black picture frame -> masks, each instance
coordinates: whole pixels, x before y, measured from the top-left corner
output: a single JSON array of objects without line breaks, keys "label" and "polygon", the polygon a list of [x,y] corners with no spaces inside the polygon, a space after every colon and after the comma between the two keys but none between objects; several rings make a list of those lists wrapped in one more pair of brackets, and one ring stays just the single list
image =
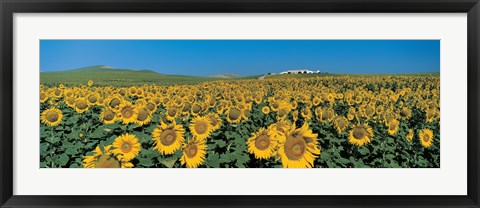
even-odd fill
[{"label": "black picture frame", "polygon": [[[370,207],[374,206],[417,207],[479,207],[480,202],[479,187],[479,151],[480,127],[479,129],[480,73],[479,61],[480,57],[480,26],[480,5],[478,0],[352,0],[217,0],[87,0],[83,1],[75,0],[0,0],[1,18],[1,49],[0,60],[1,66],[0,115],[2,124],[0,130],[0,207],[174,207],[309,207]],[[467,13],[468,23],[468,162],[468,196],[374,196],[370,195],[360,196],[35,196],[13,195],[13,123],[14,119],[13,114],[14,105],[13,98],[13,13],[116,13],[118,12],[135,13],[140,12],[154,13],[158,12],[173,13],[199,12],[258,13],[315,13],[319,12],[340,13]]]}]

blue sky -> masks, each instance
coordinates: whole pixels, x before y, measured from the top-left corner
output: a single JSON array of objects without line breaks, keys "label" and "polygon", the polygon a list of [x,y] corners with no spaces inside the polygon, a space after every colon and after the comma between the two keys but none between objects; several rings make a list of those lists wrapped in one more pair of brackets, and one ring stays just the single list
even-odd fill
[{"label": "blue sky", "polygon": [[440,40],[435,40],[40,40],[40,68],[41,72],[52,71],[60,71],[96,65],[107,65],[116,68],[139,69],[149,69],[165,74],[177,74],[203,76],[230,73],[242,75],[254,75],[272,72],[276,73],[289,69],[303,69],[318,70],[331,73],[353,73],[357,74],[386,73],[439,72],[440,64]]}]

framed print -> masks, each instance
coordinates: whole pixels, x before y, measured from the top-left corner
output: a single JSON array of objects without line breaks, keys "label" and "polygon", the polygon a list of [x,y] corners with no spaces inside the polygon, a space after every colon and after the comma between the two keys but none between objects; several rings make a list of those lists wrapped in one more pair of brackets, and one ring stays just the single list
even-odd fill
[{"label": "framed print", "polygon": [[426,206],[479,207],[478,105],[479,85],[479,5],[477,0],[459,1],[327,1],[317,0],[296,2],[275,0],[243,1],[100,1],[41,1],[2,1],[2,42],[1,127],[0,199],[2,207],[101,207],[108,206],[131,207],[205,207],[218,206],[287,207]]}]

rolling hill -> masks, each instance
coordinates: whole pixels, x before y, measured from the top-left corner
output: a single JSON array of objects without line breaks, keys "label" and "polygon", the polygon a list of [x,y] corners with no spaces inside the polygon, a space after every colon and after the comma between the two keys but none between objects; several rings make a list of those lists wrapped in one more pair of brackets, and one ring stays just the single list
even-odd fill
[{"label": "rolling hill", "polygon": [[40,72],[40,80],[42,84],[56,84],[61,83],[69,85],[70,84],[86,84],[89,79],[100,85],[113,85],[117,86],[132,85],[155,84],[160,85],[185,84],[194,84],[205,81],[209,81],[223,79],[218,77],[204,77],[194,76],[172,75],[161,74],[150,70],[138,70],[114,68],[102,65],[93,66],[63,71],[51,72]]}]

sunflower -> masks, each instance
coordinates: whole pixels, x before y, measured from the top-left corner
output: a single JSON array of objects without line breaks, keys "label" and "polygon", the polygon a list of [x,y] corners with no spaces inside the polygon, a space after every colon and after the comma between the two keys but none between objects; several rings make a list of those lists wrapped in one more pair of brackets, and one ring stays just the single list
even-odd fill
[{"label": "sunflower", "polygon": [[49,98],[48,94],[44,92],[41,92],[40,95],[40,102],[42,103],[46,102]]},{"label": "sunflower", "polygon": [[268,106],[264,106],[264,108],[263,106],[261,110],[263,114],[269,114],[270,112],[270,108]]},{"label": "sunflower", "polygon": [[112,146],[113,145],[109,145],[104,147],[103,151],[101,150],[99,146],[97,146],[95,150],[92,152],[95,153],[91,156],[84,156],[83,163],[84,168],[129,168],[134,167],[132,163],[125,160],[119,158],[115,156],[111,148]]},{"label": "sunflower", "polygon": [[277,143],[273,132],[268,130],[269,129],[261,128],[258,132],[254,133],[252,133],[252,137],[248,139],[246,143],[248,146],[248,152],[255,155],[255,158],[260,159],[267,159],[273,155],[274,154]]},{"label": "sunflower", "polygon": [[241,121],[243,114],[243,110],[237,107],[233,106],[229,108],[228,108],[226,112],[226,118],[229,123],[239,123]]},{"label": "sunflower", "polygon": [[433,122],[433,120],[434,120],[436,116],[436,111],[438,110],[434,109],[428,109],[425,114],[426,116],[426,122]]},{"label": "sunflower", "polygon": [[144,106],[151,112],[155,112],[157,109],[157,105],[154,101],[150,101]]},{"label": "sunflower", "polygon": [[282,160],[282,164],[284,168],[309,168],[313,167],[314,160],[319,157],[320,152],[318,139],[317,134],[313,134],[309,127],[306,121],[301,128],[296,128],[293,124],[286,134],[282,134],[278,138],[279,146],[277,154],[277,160],[280,159]]},{"label": "sunflower", "polygon": [[349,142],[354,145],[358,146],[362,146],[369,143],[373,136],[373,131],[371,127],[366,124],[357,124],[359,125],[355,125],[351,131],[350,129],[349,136]]},{"label": "sunflower", "polygon": [[414,130],[410,129],[408,135],[407,133],[406,140],[409,142],[411,142],[413,138],[414,134],[413,135],[413,131]]},{"label": "sunflower", "polygon": [[97,104],[97,103],[99,99],[99,94],[97,93],[91,93],[87,95],[86,98],[87,102],[89,106],[93,106],[93,105]]},{"label": "sunflower", "polygon": [[191,138],[193,139],[189,139],[188,143],[183,144],[183,152],[180,161],[182,165],[186,165],[187,168],[196,168],[202,164],[205,160],[206,150],[207,146],[205,142],[205,140],[199,139],[195,139]]},{"label": "sunflower", "polygon": [[408,119],[412,116],[412,112],[409,108],[405,107],[403,107],[400,112],[399,114],[402,119]]},{"label": "sunflower", "polygon": [[121,97],[117,96],[115,96],[111,97],[112,98],[106,100],[106,106],[110,107],[112,110],[117,111],[118,111],[118,110],[120,106],[123,102],[123,99]]},{"label": "sunflower", "polygon": [[94,80],[88,80],[87,86],[88,85],[90,88],[92,86],[94,82],[92,81]]},{"label": "sunflower", "polygon": [[277,136],[281,134],[285,134],[288,130],[289,131],[292,124],[287,120],[281,120],[276,123],[270,125],[268,128],[271,131]]},{"label": "sunflower", "polygon": [[213,129],[213,127],[211,124],[209,119],[205,117],[198,116],[195,118],[191,120],[189,127],[190,131],[194,137],[194,138],[201,139],[205,139],[210,136],[211,133]]},{"label": "sunflower", "polygon": [[166,114],[165,112],[166,118],[170,121],[174,121],[179,114],[180,113],[180,109],[174,106],[168,106],[166,110]]},{"label": "sunflower", "polygon": [[335,127],[337,130],[339,134],[346,130],[347,129],[349,124],[347,118],[346,118],[342,116],[343,117],[339,117],[334,120]]},{"label": "sunflower", "polygon": [[89,107],[87,102],[85,98],[77,98],[75,102],[75,109],[77,113],[82,113],[88,110]]},{"label": "sunflower", "polygon": [[192,104],[191,109],[191,113],[194,117],[195,116],[199,115],[202,111],[203,108],[201,104],[197,102],[196,102]]},{"label": "sunflower", "polygon": [[213,128],[212,131],[214,131],[220,128],[222,124],[222,119],[218,116],[220,115],[213,113],[211,113],[206,116],[209,120],[212,127]]},{"label": "sunflower", "polygon": [[152,117],[151,114],[151,112],[144,106],[137,106],[135,110],[136,112],[135,120],[133,122],[140,126],[142,126],[150,122]]},{"label": "sunflower", "polygon": [[41,115],[41,122],[44,123],[49,126],[56,126],[61,123],[63,116],[63,112],[58,109],[54,107],[53,107],[43,111]]},{"label": "sunflower", "polygon": [[391,120],[387,125],[388,129],[388,133],[391,135],[394,135],[398,132],[399,128],[399,121],[395,119]]},{"label": "sunflower", "polygon": [[129,161],[135,158],[139,153],[141,149],[141,145],[138,141],[137,137],[135,135],[126,133],[120,136],[118,136],[112,144],[115,149],[112,152],[117,155],[118,155],[118,158],[127,161]]},{"label": "sunflower", "polygon": [[100,116],[100,120],[105,124],[113,124],[118,119],[116,113],[109,108],[108,107],[104,107],[101,112]]},{"label": "sunflower", "polygon": [[172,124],[168,125],[162,122],[157,128],[155,128],[152,134],[152,138],[155,142],[154,145],[155,145],[154,149],[158,150],[161,154],[172,154],[181,147],[184,141],[184,135],[185,131],[182,125],[177,125],[175,121]]},{"label": "sunflower", "polygon": [[75,107],[76,98],[74,97],[67,97],[65,100],[65,104],[70,107],[72,108],[76,108]]},{"label": "sunflower", "polygon": [[434,137],[433,136],[433,131],[430,129],[423,129],[419,132],[419,136],[421,143],[421,144],[423,147],[427,147],[427,148],[431,146],[433,142]]},{"label": "sunflower", "polygon": [[123,124],[127,124],[135,122],[136,116],[137,118],[137,113],[135,107],[130,102],[126,101],[124,101],[119,107],[119,116],[122,121]]}]

